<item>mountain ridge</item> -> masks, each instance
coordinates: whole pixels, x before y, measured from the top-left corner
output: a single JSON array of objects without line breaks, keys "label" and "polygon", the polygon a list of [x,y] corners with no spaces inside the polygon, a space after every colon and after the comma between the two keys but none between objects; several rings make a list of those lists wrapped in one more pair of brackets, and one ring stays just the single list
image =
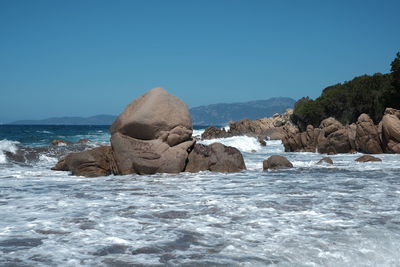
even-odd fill
[{"label": "mountain ridge", "polygon": [[269,117],[276,113],[282,113],[289,108],[293,108],[296,101],[294,99],[287,97],[275,97],[264,100],[255,100],[246,102],[224,103],[220,103],[200,106],[192,108],[190,110],[192,117],[193,125],[205,126],[214,125],[222,125],[226,124],[230,121],[238,121],[246,118],[251,119],[257,119],[265,117]]},{"label": "mountain ridge", "polygon": [[[246,102],[224,103],[219,103],[194,107],[189,110],[192,116],[193,125],[199,126],[222,125],[226,124],[230,121],[236,121],[247,118],[252,119],[256,119],[264,117],[269,117],[276,113],[282,113],[288,108],[292,108],[295,102],[294,99],[287,97],[275,97],[264,100],[255,100]],[[54,117],[38,120],[20,120],[8,123],[10,125],[111,125],[114,121],[116,117],[115,115],[102,114],[88,117],[68,116],[58,117]]]}]

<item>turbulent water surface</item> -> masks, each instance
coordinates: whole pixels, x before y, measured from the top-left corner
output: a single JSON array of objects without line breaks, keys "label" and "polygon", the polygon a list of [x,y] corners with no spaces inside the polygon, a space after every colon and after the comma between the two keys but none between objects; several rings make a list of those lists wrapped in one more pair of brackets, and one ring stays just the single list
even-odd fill
[{"label": "turbulent water surface", "polygon": [[[0,126],[0,266],[107,266],[158,265],[303,266],[400,266],[400,155],[378,155],[383,162],[361,163],[353,162],[360,154],[333,155],[334,166],[314,164],[324,155],[309,153],[285,153],[279,141],[268,141],[267,147],[262,147],[251,137],[237,137],[215,140],[239,148],[243,153],[248,170],[237,174],[225,174],[205,172],[194,174],[172,174],[113,176],[87,179],[49,170],[60,156],[69,151],[77,151],[108,143],[109,137],[107,127],[19,126]],[[262,161],[272,154],[284,154],[294,165],[295,169],[263,172]],[[80,146],[48,147],[51,140],[61,138],[76,142],[81,138],[89,138],[91,142]]]}]

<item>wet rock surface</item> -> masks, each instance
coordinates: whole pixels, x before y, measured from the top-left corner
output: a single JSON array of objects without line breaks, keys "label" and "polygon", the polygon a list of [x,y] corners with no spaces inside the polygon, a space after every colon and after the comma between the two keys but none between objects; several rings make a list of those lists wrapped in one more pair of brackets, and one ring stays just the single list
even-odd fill
[{"label": "wet rock surface", "polygon": [[293,168],[293,164],[286,158],[282,156],[278,155],[274,155],[263,161],[263,170],[267,170],[269,169],[273,170],[282,169]]},{"label": "wet rock surface", "polygon": [[214,143],[208,146],[201,144],[196,144],[193,149],[189,155],[188,159],[188,163],[186,167],[187,172],[211,171],[216,172],[238,172],[246,169],[243,157],[239,150],[233,147],[225,146],[219,143]]}]

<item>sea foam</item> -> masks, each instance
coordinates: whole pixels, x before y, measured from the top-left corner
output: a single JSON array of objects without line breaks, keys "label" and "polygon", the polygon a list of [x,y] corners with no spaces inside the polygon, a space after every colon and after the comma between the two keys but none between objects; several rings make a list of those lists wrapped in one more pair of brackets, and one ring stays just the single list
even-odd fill
[{"label": "sea foam", "polygon": [[202,140],[198,142],[202,144],[209,145],[216,142],[221,143],[227,146],[231,146],[236,148],[244,152],[251,152],[255,150],[256,151],[262,148],[261,144],[260,144],[256,138],[247,136],[233,136],[235,137],[223,138],[212,139],[206,140]]},{"label": "sea foam", "polygon": [[20,143],[16,141],[12,141],[4,139],[5,140],[0,140],[0,164],[2,163],[6,163],[7,161],[6,157],[4,153],[4,152],[8,152],[15,153],[18,149],[17,144],[19,144]]}]

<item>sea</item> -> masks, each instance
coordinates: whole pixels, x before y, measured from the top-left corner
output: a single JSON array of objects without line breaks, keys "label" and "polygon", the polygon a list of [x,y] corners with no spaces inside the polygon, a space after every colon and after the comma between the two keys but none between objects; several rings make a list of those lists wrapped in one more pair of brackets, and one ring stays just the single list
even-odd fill
[{"label": "sea", "polygon": [[[217,142],[238,148],[243,155],[248,170],[231,174],[206,172],[194,173],[114,176],[91,178],[73,176],[66,172],[49,170],[62,155],[109,144],[110,134],[107,126],[22,126],[0,125],[0,266],[400,266],[400,155],[377,155],[383,162],[360,163],[353,161],[362,154],[344,154],[332,155],[333,165],[316,165],[324,155],[315,153],[285,153],[281,142],[267,140],[267,146],[263,147],[253,138],[246,136],[200,141],[205,144]],[[275,154],[286,156],[294,165],[294,169],[262,171],[262,161]],[[89,138],[89,143],[50,146],[53,139],[62,139],[73,142]],[[204,129],[196,127],[193,134],[198,137]]]}]

